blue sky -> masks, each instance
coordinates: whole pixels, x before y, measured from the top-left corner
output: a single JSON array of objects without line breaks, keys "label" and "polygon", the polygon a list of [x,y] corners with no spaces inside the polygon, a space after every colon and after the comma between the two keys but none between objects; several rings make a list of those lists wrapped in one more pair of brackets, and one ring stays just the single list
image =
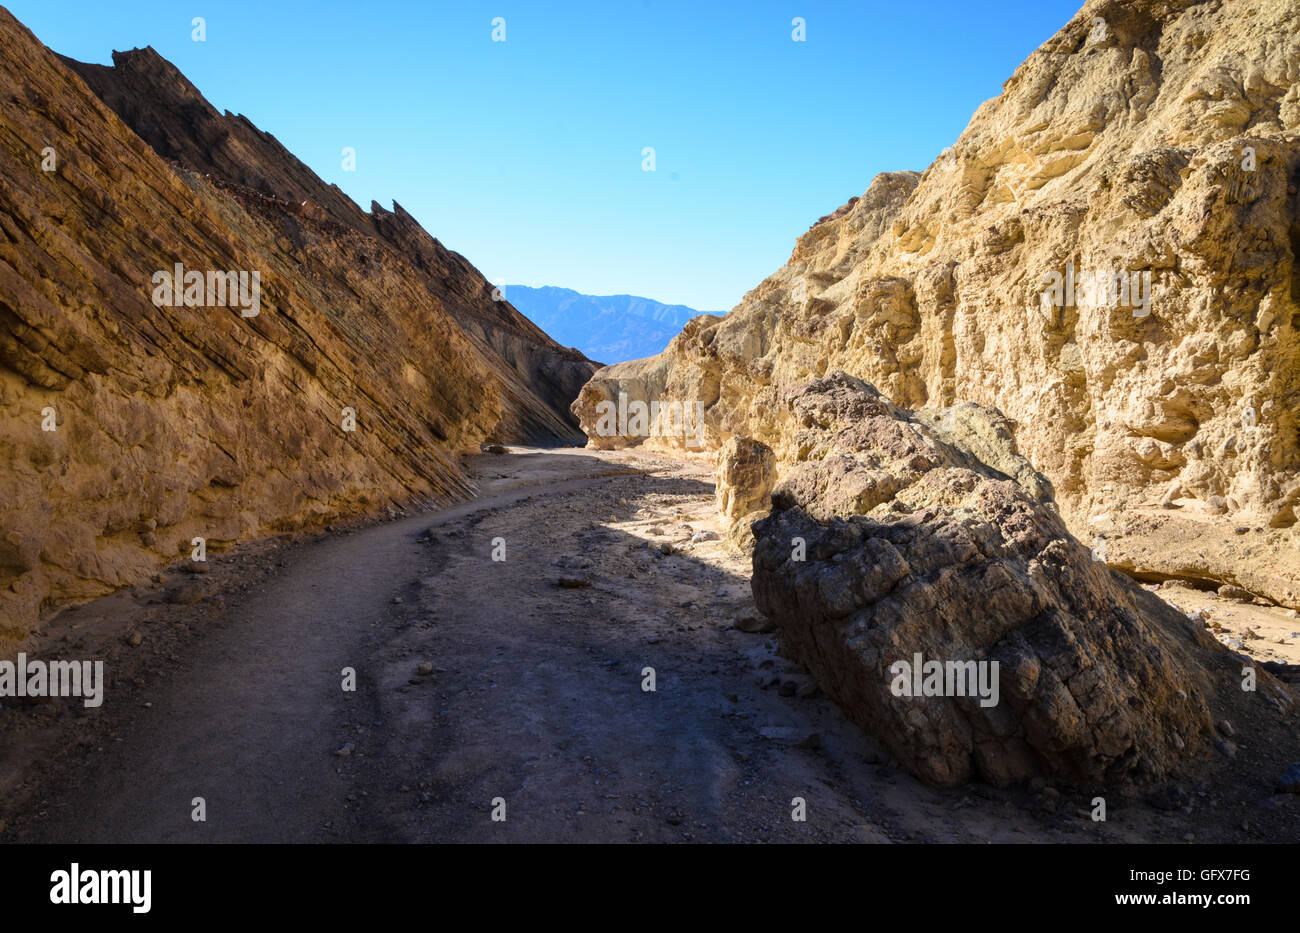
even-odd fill
[{"label": "blue sky", "polygon": [[[705,310],[726,310],[787,259],[795,239],[817,219],[864,190],[878,171],[925,168],[959,134],[980,102],[996,95],[1016,66],[1072,16],[1083,0],[928,0],[924,2],[664,2],[660,0],[410,3],[357,0],[345,3],[112,0],[7,0],[8,8],[51,49],[84,61],[109,63],[111,50],[151,45],[180,69],[216,107],[245,115],[364,206],[397,200],[431,232],[497,282],[562,286],[593,294],[635,294]],[[193,17],[206,18],[206,42],[191,40]],[[342,171],[342,147],[356,149],[356,172]],[[806,42],[791,41],[793,17],[806,21]],[[505,42],[492,42],[492,18],[505,18]],[[644,147],[655,148],[656,171],[642,171]]]}]

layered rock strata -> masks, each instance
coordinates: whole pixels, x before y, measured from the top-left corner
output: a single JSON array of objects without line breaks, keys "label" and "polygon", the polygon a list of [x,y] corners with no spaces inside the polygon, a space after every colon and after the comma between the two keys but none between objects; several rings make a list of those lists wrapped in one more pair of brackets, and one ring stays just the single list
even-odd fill
[{"label": "layered rock strata", "polygon": [[469,495],[458,457],[486,440],[560,444],[581,439],[567,405],[595,365],[553,343],[502,301],[469,262],[442,247],[399,208],[366,214],[242,118],[220,117],[177,72],[149,50],[119,55],[116,69],[70,65],[45,48],[6,11],[0,10],[0,400],[0,649],[18,644],[51,610],[137,582],[202,547],[211,561],[228,545],[266,534]]}]

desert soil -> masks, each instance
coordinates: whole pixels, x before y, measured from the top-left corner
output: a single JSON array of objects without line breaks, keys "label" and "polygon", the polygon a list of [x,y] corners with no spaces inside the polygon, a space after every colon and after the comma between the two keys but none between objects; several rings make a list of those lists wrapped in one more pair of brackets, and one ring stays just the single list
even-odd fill
[{"label": "desert soil", "polygon": [[[8,842],[747,841],[958,842],[1293,841],[1300,837],[1300,802],[1271,786],[1287,763],[1281,750],[1252,746],[1242,722],[1232,760],[1208,751],[1173,779],[1180,793],[1108,797],[1106,822],[1090,819],[1091,795],[1040,783],[1031,789],[931,788],[916,782],[780,655],[776,634],[764,633],[750,594],[748,560],[700,531],[721,536],[708,464],[641,453],[512,448],[509,454],[473,459],[479,498],[450,508],[252,544],[210,557],[204,572],[167,571],[155,583],[64,611],[28,651],[38,657],[105,658],[109,689],[98,710],[73,699],[31,704],[6,700],[0,714],[0,840]],[[1248,654],[1295,663],[1300,622],[1279,611],[1167,585],[1160,594],[1188,611],[1201,610]],[[342,690],[344,667],[356,670],[356,691]],[[791,819],[795,797],[806,803],[806,822]],[[196,797],[204,798],[206,821],[191,819]],[[491,819],[497,797],[505,802],[505,821]],[[642,689],[652,667],[655,690]]]}]

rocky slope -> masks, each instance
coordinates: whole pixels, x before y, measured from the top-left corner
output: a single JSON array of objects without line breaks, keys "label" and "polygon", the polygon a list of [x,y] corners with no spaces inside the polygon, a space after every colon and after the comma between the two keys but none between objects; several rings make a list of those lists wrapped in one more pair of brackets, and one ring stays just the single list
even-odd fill
[{"label": "rocky slope", "polygon": [[289,204],[290,211],[314,219],[338,223],[385,242],[404,256],[468,337],[497,369],[497,380],[506,401],[506,419],[497,432],[504,439],[582,441],[568,407],[595,367],[580,351],[562,347],[500,296],[493,300],[494,288],[474,266],[430,235],[396,202],[391,213],[373,202],[368,216],[335,185],[327,185],[269,134],[261,131],[244,116],[218,112],[183,75],[152,48],[113,53],[113,67],[64,60],[110,108],[160,155],[191,170]]},{"label": "rocky slope", "polygon": [[[492,301],[488,284],[465,260],[442,247],[399,208],[365,215],[243,119],[217,116],[177,72],[151,52],[128,53],[117,70],[81,69],[112,105],[0,8],[0,481],[0,647],[11,648],[56,607],[143,580],[168,563],[191,557],[194,537],[204,537],[210,561],[229,543],[286,529],[467,494],[458,455],[487,438],[558,443],[578,436],[565,408],[593,365],[554,344],[506,304]],[[181,262],[186,271],[245,273],[246,301],[221,303],[214,276],[175,304],[159,293],[159,276]],[[251,272],[261,277],[254,303]]]},{"label": "rocky slope", "polygon": [[[980,107],[956,143],[922,173],[888,173],[800,237],[788,264],[761,283],[725,319],[692,321],[660,357],[605,368],[585,387],[574,407],[588,433],[596,435],[599,403],[616,398],[704,403],[703,442],[715,448],[731,436],[753,437],[771,446],[784,468],[797,457],[778,413],[785,390],[838,368],[864,379],[906,408],[973,402],[996,407],[1010,417],[1022,453],[1050,479],[1070,528],[1089,544],[1104,544],[1108,561],[1142,577],[1231,583],[1291,607],[1300,606],[1300,556],[1295,525],[1300,486],[1296,412],[1300,397],[1300,194],[1300,9],[1290,0],[1093,0],[1010,76],[1001,94]],[[595,446],[615,447],[644,442],[628,433],[591,438]],[[651,445],[684,447],[683,438],[664,436]]]},{"label": "rocky slope", "polygon": [[755,525],[754,592],[759,609],[778,623],[783,651],[809,668],[822,687],[921,780],[949,786],[977,778],[1000,787],[1043,777],[1086,786],[1149,785],[1215,739],[1215,723],[1227,719],[1241,728],[1244,741],[1296,743],[1282,721],[1294,702],[1283,687],[1262,669],[1250,689],[1243,688],[1243,665],[1256,666],[1215,642],[1201,619],[1192,619],[1106,566],[1067,532],[1054,507],[1049,486],[1020,457],[997,412],[971,405],[908,412],[889,403],[870,385],[838,372],[788,393],[784,402],[799,458],[772,494],[774,511]]}]

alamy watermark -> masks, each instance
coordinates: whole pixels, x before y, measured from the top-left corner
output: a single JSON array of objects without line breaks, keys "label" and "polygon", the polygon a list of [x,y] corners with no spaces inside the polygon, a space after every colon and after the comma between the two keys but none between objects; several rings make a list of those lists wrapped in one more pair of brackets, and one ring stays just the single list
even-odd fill
[{"label": "alamy watermark", "polygon": [[1044,308],[1051,307],[1123,307],[1132,308],[1133,318],[1145,318],[1151,313],[1151,271],[1101,270],[1083,269],[1076,272],[1073,263],[1067,261],[1064,273],[1053,271],[1045,273],[1042,284],[1046,287],[1041,296]]},{"label": "alamy watermark", "polygon": [[52,661],[28,660],[26,654],[19,652],[16,661],[0,660],[0,697],[82,697],[86,708],[93,708],[102,705],[104,688],[103,661]]},{"label": "alamy watermark", "polygon": [[630,401],[626,393],[619,392],[617,405],[612,399],[597,403],[595,433],[601,437],[681,437],[689,448],[703,446],[702,430],[705,405],[700,401],[690,402],[674,401],[665,403],[655,400],[648,403],[640,400]]},{"label": "alamy watermark", "polygon": [[997,706],[999,699],[999,661],[954,661],[925,660],[920,652],[913,654],[912,661],[900,660],[891,664],[888,670],[892,677],[890,689],[895,697],[978,697],[982,708]]},{"label": "alamy watermark", "polygon": [[242,317],[254,318],[260,313],[261,277],[260,271],[211,271],[185,270],[182,263],[177,262],[172,270],[159,270],[150,278],[154,287],[152,300],[155,307],[238,307]]},{"label": "alamy watermark", "polygon": [[75,905],[81,904],[130,905],[135,914],[149,913],[151,907],[151,870],[104,870],[82,869],[78,862],[72,862],[68,870],[56,870],[51,875],[50,901],[54,904]]}]

